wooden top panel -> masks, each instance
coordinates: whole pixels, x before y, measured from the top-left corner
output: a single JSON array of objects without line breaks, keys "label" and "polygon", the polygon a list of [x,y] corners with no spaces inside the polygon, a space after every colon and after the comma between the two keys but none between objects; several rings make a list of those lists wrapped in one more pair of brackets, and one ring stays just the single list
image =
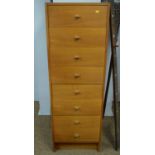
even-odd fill
[{"label": "wooden top panel", "polygon": [[106,6],[110,7],[110,3],[109,2],[99,3],[55,3],[47,2],[46,5],[49,6],[62,6],[60,5],[69,6],[74,6],[78,5],[79,6],[83,6],[87,5],[88,6],[89,5],[90,6],[94,5],[92,6]]}]

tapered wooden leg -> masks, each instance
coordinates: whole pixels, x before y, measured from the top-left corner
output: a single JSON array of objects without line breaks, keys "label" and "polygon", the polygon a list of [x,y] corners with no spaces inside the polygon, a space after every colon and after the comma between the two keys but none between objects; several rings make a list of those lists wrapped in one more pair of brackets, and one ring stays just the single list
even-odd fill
[{"label": "tapered wooden leg", "polygon": [[97,150],[98,152],[102,152],[102,145],[100,141],[97,145]]},{"label": "tapered wooden leg", "polygon": [[52,151],[55,152],[56,152],[56,145],[53,141]]},{"label": "tapered wooden leg", "polygon": [[98,152],[102,152],[103,150],[102,141],[103,143],[103,134],[102,130],[103,126],[102,124],[101,131],[100,140],[98,144],[97,145],[97,150]]}]

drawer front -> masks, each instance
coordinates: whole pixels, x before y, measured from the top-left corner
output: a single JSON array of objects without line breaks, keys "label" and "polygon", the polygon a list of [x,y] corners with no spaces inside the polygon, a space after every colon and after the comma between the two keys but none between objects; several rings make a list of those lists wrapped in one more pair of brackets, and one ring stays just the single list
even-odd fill
[{"label": "drawer front", "polygon": [[49,52],[49,56],[51,61],[49,62],[53,65],[61,65],[78,66],[104,66],[105,64],[105,48],[51,48]]},{"label": "drawer front", "polygon": [[86,84],[103,84],[104,71],[104,67],[54,67],[56,66],[52,67],[51,78],[52,76],[52,83],[57,84],[79,84],[77,83]]},{"label": "drawer front", "polygon": [[54,136],[55,142],[71,142],[75,143],[82,142],[98,142],[99,140],[100,122],[101,117],[99,116],[52,116],[53,118],[53,124]]},{"label": "drawer front", "polygon": [[49,21],[49,27],[106,27],[106,22],[107,18],[108,8],[107,6],[73,6],[50,6],[48,7],[48,11],[49,17],[48,15]]},{"label": "drawer front", "polygon": [[101,111],[102,99],[100,98],[101,99],[93,100],[95,99],[91,100],[90,99],[82,100],[69,100],[71,99],[65,100],[59,100],[53,101],[53,115],[84,115],[82,116],[87,115],[101,115]]},{"label": "drawer front", "polygon": [[57,101],[68,100],[66,101],[70,100],[73,101],[78,100],[76,101],[82,100],[86,100],[90,101],[94,99],[94,100],[101,99],[102,97],[102,93],[103,85],[52,85],[52,91],[53,97],[53,101]]},{"label": "drawer front", "polygon": [[49,37],[50,47],[88,47],[105,47],[106,43],[105,44],[106,38],[106,29],[104,28],[86,28],[88,29],[80,28],[49,28]]}]

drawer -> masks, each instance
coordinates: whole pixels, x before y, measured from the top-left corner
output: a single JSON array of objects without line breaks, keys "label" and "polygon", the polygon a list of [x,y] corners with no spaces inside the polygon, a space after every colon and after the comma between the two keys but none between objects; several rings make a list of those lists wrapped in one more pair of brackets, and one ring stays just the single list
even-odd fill
[{"label": "drawer", "polygon": [[106,29],[104,28],[86,28],[88,29],[80,28],[49,28],[49,37],[50,47],[70,47],[105,47],[106,43]]},{"label": "drawer", "polygon": [[101,117],[99,116],[52,116],[53,118],[53,122],[54,138],[55,142],[66,142],[70,143],[71,142],[75,143],[82,142],[98,142],[99,140],[100,122]]},{"label": "drawer", "polygon": [[53,115],[63,115],[61,116],[66,115],[101,115],[101,111],[102,99],[100,98],[101,99],[93,100],[89,100],[91,99],[85,100],[67,100],[69,101],[65,100],[59,100],[53,101]]},{"label": "drawer", "polygon": [[101,48],[51,48],[49,51],[49,57],[51,61],[50,60],[51,65],[61,65],[78,66],[103,66],[105,65],[105,61],[106,57],[105,48],[103,47]]},{"label": "drawer", "polygon": [[56,115],[100,115],[101,113],[101,109],[103,93],[103,86],[101,85],[53,85],[52,88],[53,100],[52,98],[53,104],[53,114]]},{"label": "drawer", "polygon": [[79,100],[77,101],[82,100],[88,100],[90,101],[94,99],[94,100],[101,99],[102,99],[102,95],[103,85],[52,85],[52,91],[53,97],[53,101],[72,100],[70,101]]},{"label": "drawer", "polygon": [[106,23],[108,15],[108,6],[70,6],[48,6],[48,10],[49,27],[106,27]]},{"label": "drawer", "polygon": [[55,67],[52,67],[51,75],[52,79],[52,83],[57,84],[89,84],[103,84],[104,71],[104,67],[59,67],[53,66]]}]

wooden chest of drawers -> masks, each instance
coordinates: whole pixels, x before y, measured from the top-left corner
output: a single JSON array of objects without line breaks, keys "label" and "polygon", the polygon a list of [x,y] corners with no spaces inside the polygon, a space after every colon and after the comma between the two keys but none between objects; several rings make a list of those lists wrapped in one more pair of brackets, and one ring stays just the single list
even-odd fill
[{"label": "wooden chest of drawers", "polygon": [[52,115],[51,117],[53,141],[54,148],[69,147],[88,147],[99,148],[101,140],[102,120],[102,112],[104,96],[104,86],[106,62],[106,55],[108,40],[109,15],[110,7],[109,3],[73,3],[75,4],[68,3],[64,4],[58,3],[47,3],[46,7],[47,40],[48,52],[49,80],[51,99],[51,109]]}]

